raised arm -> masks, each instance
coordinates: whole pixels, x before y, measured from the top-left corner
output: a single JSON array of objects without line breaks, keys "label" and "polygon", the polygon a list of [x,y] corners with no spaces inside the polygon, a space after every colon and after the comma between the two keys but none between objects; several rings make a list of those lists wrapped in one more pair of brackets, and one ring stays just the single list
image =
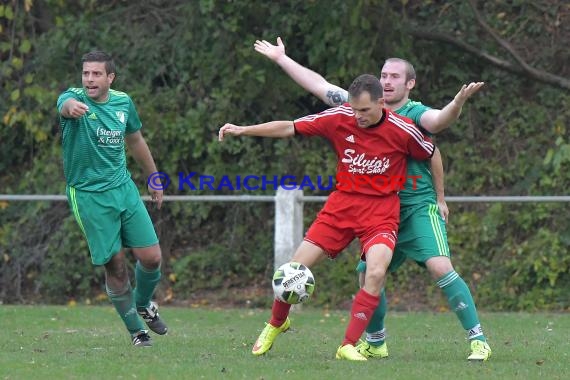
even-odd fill
[{"label": "raised arm", "polygon": [[437,199],[437,203],[439,207],[439,211],[441,216],[447,224],[449,212],[447,205],[445,201],[444,190],[444,172],[441,154],[437,146],[431,159],[431,165],[432,181],[434,188],[436,192]]},{"label": "raised arm", "polygon": [[420,123],[423,128],[432,133],[437,133],[448,127],[459,118],[463,106],[467,99],[479,90],[484,84],[484,82],[472,82],[467,85],[464,84],[453,100],[442,109],[441,110],[435,109],[428,110],[421,116]]},{"label": "raised arm", "polygon": [[328,82],[326,79],[319,74],[301,65],[286,55],[284,44],[279,36],[277,39],[277,45],[274,45],[265,40],[255,42],[254,47],[256,51],[265,56],[280,66],[295,82],[306,90],[314,95],[330,106],[338,106],[348,101],[348,92],[341,88]]},{"label": "raised arm", "polygon": [[268,123],[246,126],[239,126],[228,123],[219,129],[219,141],[223,141],[226,135],[241,136],[254,136],[263,137],[282,138],[294,136],[295,130],[293,121],[273,121]]}]

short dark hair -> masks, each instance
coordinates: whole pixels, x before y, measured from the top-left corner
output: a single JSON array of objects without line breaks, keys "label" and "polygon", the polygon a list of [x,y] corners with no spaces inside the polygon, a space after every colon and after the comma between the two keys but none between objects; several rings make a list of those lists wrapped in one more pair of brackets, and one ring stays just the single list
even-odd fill
[{"label": "short dark hair", "polygon": [[116,67],[113,59],[111,55],[103,51],[92,51],[83,55],[81,62],[83,63],[88,62],[104,62],[106,71],[107,74],[116,73]]},{"label": "short dark hair", "polygon": [[364,92],[368,92],[372,101],[375,101],[383,97],[383,90],[380,83],[379,79],[375,76],[370,74],[362,74],[355,79],[350,86],[348,90],[349,98],[355,98],[360,96]]}]

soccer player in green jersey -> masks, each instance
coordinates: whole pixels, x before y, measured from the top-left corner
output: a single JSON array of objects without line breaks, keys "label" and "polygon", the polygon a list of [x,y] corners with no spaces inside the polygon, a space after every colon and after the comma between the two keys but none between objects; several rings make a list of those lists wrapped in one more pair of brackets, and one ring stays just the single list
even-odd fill
[{"label": "soccer player in green jersey", "polygon": [[[389,270],[393,273],[408,258],[425,267],[445,295],[451,308],[456,314],[470,341],[469,361],[487,361],[491,355],[491,350],[483,333],[474,301],[468,286],[465,282],[455,271],[451,263],[445,225],[448,215],[448,209],[444,199],[443,168],[440,153],[437,149],[430,163],[409,159],[407,168],[408,180],[400,194],[401,205],[398,238]],[[389,58],[382,67],[380,81],[383,88],[386,107],[413,120],[418,126],[428,133],[436,133],[446,128],[458,119],[464,102],[483,86],[483,82],[474,82],[463,86],[451,102],[440,110],[428,107],[419,102],[409,99],[409,94],[415,84],[415,72],[413,66],[407,61],[397,58]],[[319,74],[299,64],[286,55],[283,41],[278,37],[276,46],[266,41],[256,41],[254,45],[255,50],[278,64],[295,82],[331,106],[337,106],[347,100],[347,91],[330,83]],[[380,303],[371,319],[367,328],[366,340],[356,347],[363,356],[383,358],[388,356],[384,320],[387,310],[386,296],[383,289]],[[365,263],[361,262],[357,269],[361,273],[365,271]]]},{"label": "soccer player in green jersey", "polygon": [[[144,325],[143,320],[151,330],[160,335],[166,334],[168,329],[158,313],[158,307],[151,299],[161,276],[161,251],[152,221],[126,166],[125,144],[147,176],[157,171],[152,155],[140,130],[142,125],[133,102],[126,93],[109,89],[115,78],[115,65],[111,55],[101,51],[94,51],[84,55],[82,59],[82,88],[70,88],[59,96],[57,103],[62,133],[63,161],[67,198],[75,218],[87,241],[93,265],[104,266],[107,294],[130,334],[134,346],[152,346],[151,339]],[[132,289],[127,270],[124,248],[130,248],[137,260],[135,268],[136,289]],[[152,199],[160,209],[163,195],[162,191],[149,187]]]}]

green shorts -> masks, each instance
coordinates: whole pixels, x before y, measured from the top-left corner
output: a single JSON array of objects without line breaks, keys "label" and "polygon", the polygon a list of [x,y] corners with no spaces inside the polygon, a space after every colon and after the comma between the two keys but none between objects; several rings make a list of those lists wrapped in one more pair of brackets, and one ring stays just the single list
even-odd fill
[{"label": "green shorts", "polygon": [[159,242],[151,219],[136,187],[131,179],[124,184],[112,189],[101,192],[89,192],[78,190],[72,187],[68,186],[66,190],[68,201],[77,222],[85,236],[89,247],[92,263],[96,265],[104,265],[124,247],[131,248],[142,248],[152,246]]},{"label": "green shorts", "polygon": [[[420,265],[425,267],[425,263],[429,258],[441,256],[450,257],[450,253],[447,238],[447,234],[444,220],[440,215],[437,204],[422,204],[414,206],[402,207],[400,214],[400,222],[397,242],[391,262],[388,271],[394,272],[408,259],[414,260]],[[361,261],[358,265],[356,270],[359,272],[364,272],[366,267],[365,262]]]}]

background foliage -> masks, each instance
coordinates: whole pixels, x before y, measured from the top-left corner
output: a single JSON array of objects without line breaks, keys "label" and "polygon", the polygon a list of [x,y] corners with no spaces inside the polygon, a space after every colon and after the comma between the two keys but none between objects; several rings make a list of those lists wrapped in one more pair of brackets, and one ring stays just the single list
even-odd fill
[{"label": "background foliage", "polygon": [[[196,172],[210,175],[267,174],[318,175],[335,171],[330,148],[317,139],[235,139],[220,145],[216,140],[218,128],[226,122],[249,123],[292,118],[324,109],[324,105],[298,88],[279,68],[253,51],[254,40],[283,37],[290,56],[344,88],[362,72],[377,73],[385,57],[402,56],[414,63],[419,77],[412,97],[440,109],[454,96],[462,83],[478,80],[486,81],[485,89],[468,102],[458,123],[437,137],[446,169],[447,195],[564,195],[570,184],[570,143],[568,138],[570,55],[569,5],[557,0],[496,2],[414,0],[400,1],[320,1],[292,0],[282,4],[258,1],[168,0],[113,1],[13,0],[0,4],[0,116],[0,194],[64,194],[60,142],[55,102],[62,89],[80,84],[80,56],[93,48],[113,52],[119,69],[114,88],[128,92],[134,98],[145,126],[143,131],[161,171],[172,174]],[[474,288],[481,308],[500,310],[567,310],[570,306],[569,205],[563,204],[502,204],[452,205],[448,233],[456,267]],[[168,203],[161,211],[151,210],[165,255],[164,277],[159,296],[173,301],[208,302],[206,296],[228,302],[268,303],[269,280],[272,270],[273,210],[270,204]],[[65,302],[75,299],[92,302],[103,298],[102,271],[91,266],[84,241],[65,203],[0,202],[0,302]],[[411,309],[419,306],[446,307],[424,272],[410,264],[392,278],[389,287],[393,307]],[[315,271],[319,282],[316,303],[341,306],[356,289],[354,267],[356,247],[351,247],[338,263],[328,263]],[[144,179],[133,161],[129,162],[137,184],[144,190]],[[305,206],[306,226],[320,205]],[[168,195],[188,194],[171,186]]]}]

